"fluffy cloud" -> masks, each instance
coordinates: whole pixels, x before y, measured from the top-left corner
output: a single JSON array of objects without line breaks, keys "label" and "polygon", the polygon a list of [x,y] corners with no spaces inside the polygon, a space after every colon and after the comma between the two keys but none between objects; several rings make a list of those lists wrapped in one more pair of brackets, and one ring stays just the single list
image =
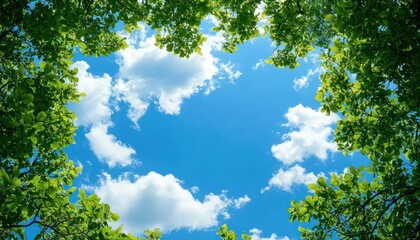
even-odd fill
[{"label": "fluffy cloud", "polygon": [[118,141],[115,136],[108,133],[108,129],[112,124],[111,119],[112,111],[109,104],[112,93],[112,78],[107,74],[105,74],[101,77],[93,75],[87,71],[90,67],[85,61],[76,61],[72,67],[78,69],[77,77],[80,79],[77,86],[79,92],[83,92],[87,95],[80,98],[79,104],[73,103],[69,106],[76,114],[78,118],[76,124],[86,127],[89,133],[85,134],[89,143],[91,149],[97,157],[100,160],[106,163],[111,167],[118,165],[125,166],[132,164],[134,162],[133,155],[135,154],[135,150]]},{"label": "fluffy cloud", "polygon": [[318,112],[308,107],[305,107],[300,104],[289,109],[285,116],[288,122],[282,126],[293,128],[297,128],[299,130],[287,133],[283,135],[283,142],[277,145],[273,145],[271,149],[273,156],[284,164],[290,165],[296,162],[302,162],[306,158],[313,155],[322,160],[326,160],[328,151],[335,152],[337,151],[337,146],[330,137],[334,130],[329,126],[339,121],[338,115],[332,113],[328,116],[318,110]]},{"label": "fluffy cloud", "polygon": [[283,238],[278,237],[275,233],[271,234],[271,236],[267,238],[265,238],[261,237],[262,231],[256,228],[254,228],[250,230],[251,236],[252,236],[252,240],[289,240],[289,238],[287,237],[281,237]]},{"label": "fluffy cloud", "polygon": [[316,182],[319,176],[323,176],[322,173],[316,176],[313,172],[305,173],[306,171],[304,168],[298,165],[296,165],[286,170],[280,169],[276,174],[275,173],[269,181],[269,185],[261,191],[264,192],[268,190],[272,187],[276,187],[284,191],[291,191],[291,187],[295,185],[314,183]]},{"label": "fluffy cloud", "polygon": [[102,161],[106,163],[109,167],[113,167],[117,165],[127,166],[135,162],[133,155],[136,153],[135,150],[129,147],[117,140],[115,136],[108,133],[108,124],[98,123],[91,127],[89,132],[85,135],[89,142],[90,147],[96,156]]},{"label": "fluffy cloud", "polygon": [[105,74],[101,77],[97,76],[94,76],[86,71],[91,67],[86,62],[82,61],[78,61],[73,64],[72,68],[78,68],[77,76],[79,80],[77,87],[78,91],[86,94],[85,97],[80,98],[80,103],[76,104],[73,104],[69,107],[76,113],[77,119],[76,124],[87,127],[95,123],[104,121],[108,121],[112,113],[109,105],[109,101],[111,94],[111,82],[112,78],[107,74]]},{"label": "fluffy cloud", "polygon": [[[228,207],[234,205],[235,201],[226,197],[225,193],[218,195],[211,193],[207,194],[202,201],[194,198],[191,192],[182,187],[179,180],[170,174],[164,176],[154,172],[151,172],[144,176],[134,176],[130,179],[128,175],[123,175],[116,179],[112,179],[107,173],[101,180],[99,186],[94,188],[94,191],[102,200],[110,205],[112,210],[116,212],[120,215],[120,221],[116,224],[123,224],[126,230],[133,233],[141,233],[144,229],[157,227],[166,232],[177,229],[184,228],[192,230],[199,229],[203,229],[217,225],[219,217],[229,218]],[[244,200],[236,200],[240,202]]]},{"label": "fluffy cloud", "polygon": [[240,72],[233,70],[233,65],[219,63],[218,59],[212,56],[211,51],[219,46],[217,37],[211,38],[208,42],[202,49],[202,55],[193,54],[188,58],[181,58],[173,54],[159,48],[154,45],[155,41],[154,37],[145,38],[144,32],[129,38],[129,48],[118,52],[119,76],[115,89],[121,100],[129,103],[130,107],[128,116],[137,126],[137,121],[145,114],[150,102],[155,102],[161,112],[168,114],[179,114],[182,102],[202,90],[206,93],[208,93],[215,89],[216,80],[216,76],[225,75],[231,80],[239,77]]},{"label": "fluffy cloud", "polygon": [[154,46],[154,37],[147,38],[144,30],[128,37],[130,47],[117,53],[119,68],[118,78],[114,83],[107,73],[100,77],[87,72],[89,65],[83,61],[76,62],[73,67],[79,69],[78,75],[79,81],[77,88],[81,92],[85,92],[86,96],[82,97],[79,104],[71,104],[71,109],[75,111],[78,118],[76,123],[87,128],[88,132],[86,136],[92,150],[99,159],[112,167],[117,165],[126,166],[133,163],[134,150],[117,140],[115,136],[108,133],[108,128],[113,125],[111,118],[112,111],[109,104],[111,96],[126,102],[130,105],[128,116],[138,128],[137,122],[145,113],[151,102],[155,103],[161,111],[167,114],[179,114],[181,105],[184,100],[201,91],[208,94],[215,89],[218,80],[226,78],[232,81],[240,76],[240,72],[236,70],[233,63],[220,63],[218,59],[212,56],[211,50],[220,50],[223,37],[219,34],[209,37],[202,50],[202,55],[194,54],[188,59],[178,57]]}]

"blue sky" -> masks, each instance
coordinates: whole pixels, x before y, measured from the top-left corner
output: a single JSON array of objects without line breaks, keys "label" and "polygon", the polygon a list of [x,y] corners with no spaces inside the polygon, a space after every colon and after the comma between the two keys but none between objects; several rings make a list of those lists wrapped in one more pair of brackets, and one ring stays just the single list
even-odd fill
[{"label": "blue sky", "polygon": [[97,194],[121,217],[116,225],[123,224],[126,230],[138,235],[146,228],[158,227],[164,231],[164,239],[219,239],[215,234],[219,226],[225,223],[239,234],[243,232],[253,235],[253,239],[275,240],[299,239],[297,226],[306,224],[290,223],[287,211],[291,200],[301,200],[309,193],[306,184],[316,181],[317,175],[328,177],[331,172],[342,173],[347,166],[365,164],[366,159],[356,154],[344,158],[332,140],[334,127],[340,116],[336,115],[326,116],[319,111],[320,104],[314,100],[315,92],[319,84],[318,76],[322,71],[315,53],[301,60],[301,66],[293,70],[276,68],[262,62],[270,56],[272,49],[270,40],[261,38],[243,45],[233,54],[224,53],[220,50],[221,36],[213,33],[209,35],[201,56],[193,55],[188,59],[181,59],[154,46],[154,38],[146,26],[126,38],[130,47],[107,57],[89,58],[78,55],[75,60],[79,79],[78,89],[88,95],[77,104],[71,104],[70,108],[76,112],[78,129],[75,144],[66,149],[71,159],[83,167],[83,171],[76,181],[77,185]]}]

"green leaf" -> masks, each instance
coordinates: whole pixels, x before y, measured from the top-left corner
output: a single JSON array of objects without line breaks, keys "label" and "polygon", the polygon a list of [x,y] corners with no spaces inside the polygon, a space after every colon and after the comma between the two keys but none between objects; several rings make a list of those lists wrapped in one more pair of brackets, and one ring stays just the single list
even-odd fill
[{"label": "green leaf", "polygon": [[8,181],[9,181],[9,174],[8,176],[7,172],[0,168],[0,179],[2,179]]},{"label": "green leaf", "polygon": [[28,114],[24,114],[26,115],[23,115],[23,121],[26,123],[32,123],[32,116]]},{"label": "green leaf", "polygon": [[298,230],[299,232],[303,233],[307,230],[306,229],[300,226],[299,225]]},{"label": "green leaf", "polygon": [[340,184],[339,186],[339,190],[340,189],[344,191],[348,191],[352,188],[350,187],[346,184]]},{"label": "green leaf", "polygon": [[53,66],[52,64],[48,63],[46,63],[44,67],[44,72],[47,73],[51,73],[52,72],[54,67]]},{"label": "green leaf", "polygon": [[338,53],[335,55],[335,59],[336,58],[338,62],[341,62],[344,55],[342,53]]},{"label": "green leaf", "polygon": [[118,221],[120,217],[119,216],[117,213],[111,213],[111,220],[114,221]]},{"label": "green leaf", "polygon": [[45,128],[41,122],[36,122],[38,123],[35,123],[32,127],[38,131],[43,131]]},{"label": "green leaf", "polygon": [[352,166],[350,166],[349,169],[350,173],[351,173],[355,176],[357,176],[358,173],[356,169]]},{"label": "green leaf", "polygon": [[270,65],[274,64],[273,60],[270,58],[263,61],[267,64],[272,64]]},{"label": "green leaf", "polygon": [[307,208],[303,207],[304,208],[300,208],[298,212],[300,216],[301,215],[302,215],[306,213],[307,212]]},{"label": "green leaf", "polygon": [[314,191],[320,188],[318,184],[310,183],[312,184],[309,184],[307,185],[309,189],[310,190]]},{"label": "green leaf", "polygon": [[74,186],[70,188],[66,191],[70,194],[72,194],[77,188]]},{"label": "green leaf", "polygon": [[307,202],[309,206],[313,207],[315,203],[314,198],[311,196],[307,196],[306,198],[306,202]]},{"label": "green leaf", "polygon": [[370,185],[370,187],[371,191],[375,191],[379,188],[379,184],[375,181],[373,181]]},{"label": "green leaf", "polygon": [[29,138],[33,145],[36,145],[38,142],[38,138],[35,136],[33,135],[29,137]]},{"label": "green leaf", "polygon": [[38,113],[36,118],[38,122],[43,122],[46,118],[47,116],[45,112],[42,111]]},{"label": "green leaf", "polygon": [[339,182],[338,178],[336,174],[332,174],[331,176],[330,183],[332,186],[337,186]]},{"label": "green leaf", "polygon": [[34,100],[34,95],[30,93],[29,93],[27,94],[26,95],[24,101],[24,102],[28,104],[33,102]]},{"label": "green leaf", "polygon": [[86,199],[86,194],[84,190],[82,189],[80,189],[79,192],[78,197],[81,199],[79,200],[83,200],[82,201]]},{"label": "green leaf", "polygon": [[233,231],[229,231],[228,234],[228,238],[226,239],[232,240],[236,240],[236,235]]},{"label": "green leaf", "polygon": [[18,64],[18,70],[21,75],[24,75],[25,73],[25,68],[23,64]]},{"label": "green leaf", "polygon": [[340,51],[338,47],[334,45],[332,46],[330,46],[331,51],[335,53],[338,53]]},{"label": "green leaf", "polygon": [[318,185],[325,188],[325,187],[329,186],[328,185],[326,181],[325,178],[321,177],[319,177],[317,181]]},{"label": "green leaf", "polygon": [[324,97],[324,93],[320,91],[317,91],[316,95],[315,96],[315,100],[319,101],[320,103],[322,101]]},{"label": "green leaf", "polygon": [[352,87],[353,92],[358,93],[361,89],[361,83],[357,81],[358,82],[354,82],[353,85],[353,89]]},{"label": "green leaf", "polygon": [[329,21],[333,21],[335,18],[335,16],[331,14],[327,14],[325,17],[325,19]]}]

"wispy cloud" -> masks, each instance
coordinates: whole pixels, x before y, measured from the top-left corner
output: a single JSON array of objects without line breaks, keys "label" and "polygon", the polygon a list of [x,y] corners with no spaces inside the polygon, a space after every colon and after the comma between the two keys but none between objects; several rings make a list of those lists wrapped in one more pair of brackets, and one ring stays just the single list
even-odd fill
[{"label": "wispy cloud", "polygon": [[259,59],[257,63],[252,67],[253,70],[257,70],[258,68],[266,66],[265,65],[264,60],[260,59]]},{"label": "wispy cloud", "polygon": [[85,127],[87,131],[85,135],[89,143],[90,148],[99,160],[106,163],[109,167],[113,167],[117,165],[123,166],[127,166],[135,162],[133,156],[136,152],[132,148],[127,146],[120,141],[113,135],[108,133],[109,127],[113,126],[111,119],[112,111],[110,105],[110,99],[112,95],[112,79],[108,74],[104,74],[102,77],[93,75],[87,71],[90,67],[85,61],[76,61],[72,67],[78,69],[77,77],[80,79],[77,86],[78,91],[87,94],[81,98],[79,103],[71,103],[70,108],[76,113],[77,119],[76,124]]},{"label": "wispy cloud", "polygon": [[312,67],[308,69],[306,75],[301,76],[301,77],[294,80],[294,86],[293,86],[295,90],[299,90],[303,88],[308,87],[310,82],[315,78],[318,78],[320,74],[324,73],[325,69],[322,67],[321,62],[319,59],[319,53],[315,51],[308,54],[303,60],[306,63],[310,62],[312,65]]},{"label": "wispy cloud", "polygon": [[246,204],[252,200],[246,195],[244,195],[244,196],[234,200],[234,206],[236,209],[240,209],[241,208]]},{"label": "wispy cloud", "polygon": [[76,114],[77,118],[76,123],[78,125],[87,127],[99,122],[108,122],[112,112],[109,106],[109,102],[111,94],[111,82],[112,78],[106,73],[102,77],[93,75],[87,71],[91,67],[84,61],[76,61],[72,67],[78,69],[77,77],[79,78],[77,88],[79,92],[87,94],[80,99],[80,104],[73,103],[69,106]]},{"label": "wispy cloud", "polygon": [[295,90],[299,90],[305,87],[309,87],[309,83],[313,76],[319,76],[324,71],[322,67],[317,67],[314,69],[309,69],[306,75],[303,76],[297,79],[293,80],[294,84],[294,86],[293,86]]}]

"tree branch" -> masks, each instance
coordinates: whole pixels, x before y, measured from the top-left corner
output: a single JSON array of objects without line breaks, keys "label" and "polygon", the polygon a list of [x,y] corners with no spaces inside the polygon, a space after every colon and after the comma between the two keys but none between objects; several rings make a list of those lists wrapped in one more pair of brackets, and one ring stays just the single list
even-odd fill
[{"label": "tree branch", "polygon": [[34,224],[39,224],[40,222],[36,220],[40,211],[40,208],[38,208],[31,222],[26,224],[14,224],[10,225],[2,226],[0,228],[6,229],[17,228],[23,228],[28,227]]}]

